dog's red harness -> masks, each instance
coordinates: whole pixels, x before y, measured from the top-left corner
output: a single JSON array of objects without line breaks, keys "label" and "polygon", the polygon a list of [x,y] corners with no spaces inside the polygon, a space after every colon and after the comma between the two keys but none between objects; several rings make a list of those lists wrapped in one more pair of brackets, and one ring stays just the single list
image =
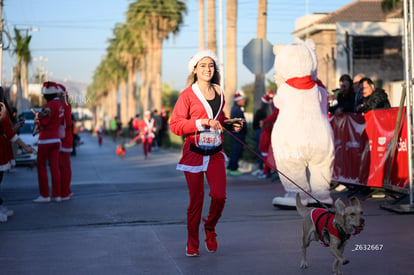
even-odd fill
[{"label": "dog's red harness", "polygon": [[334,225],[333,220],[334,222],[335,215],[322,208],[314,208],[316,209],[312,209],[311,213],[310,213],[313,224],[314,223],[317,233],[319,236],[324,246],[329,246],[329,243],[326,243],[322,235],[322,231],[323,231],[325,227],[327,231],[331,234],[335,236],[339,239],[343,239],[342,238],[338,230]]},{"label": "dog's red harness", "polygon": [[[328,232],[336,237],[341,240],[339,247],[340,247],[350,238],[351,234],[348,233],[336,223],[334,221],[335,215],[334,213],[322,208],[316,208],[311,210],[310,214],[312,222],[315,226],[317,233],[324,246],[329,246],[329,234],[325,234]],[[363,230],[363,226],[358,227],[354,229],[353,236],[358,234]]]}]

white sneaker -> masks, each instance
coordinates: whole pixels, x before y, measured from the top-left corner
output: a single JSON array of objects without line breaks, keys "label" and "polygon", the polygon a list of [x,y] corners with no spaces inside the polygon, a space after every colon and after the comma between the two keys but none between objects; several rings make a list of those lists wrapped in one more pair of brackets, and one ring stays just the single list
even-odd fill
[{"label": "white sneaker", "polygon": [[[272,200],[272,204],[275,206],[290,207],[295,208],[296,206],[296,192],[286,192],[284,196],[282,197],[276,197]],[[301,195],[301,201],[304,206],[308,205],[308,201],[305,197],[304,199]]]},{"label": "white sneaker", "polygon": [[33,200],[33,202],[38,203],[49,203],[51,201],[50,197],[46,197],[41,196],[37,197],[37,198]]},{"label": "white sneaker", "polygon": [[1,212],[0,213],[0,222],[7,222],[8,217],[5,213]]},{"label": "white sneaker", "polygon": [[262,170],[258,169],[256,170],[251,173],[253,176],[257,176],[262,173]]},{"label": "white sneaker", "polygon": [[52,201],[57,202],[58,202],[58,203],[62,201],[62,198],[60,197],[52,197]]},{"label": "white sneaker", "polygon": [[65,197],[61,197],[61,201],[66,201],[71,199],[71,196],[69,195]]},{"label": "white sneaker", "polygon": [[6,206],[2,205],[0,207],[0,212],[5,214],[9,217],[13,215],[14,213],[14,211],[10,209],[9,210]]}]

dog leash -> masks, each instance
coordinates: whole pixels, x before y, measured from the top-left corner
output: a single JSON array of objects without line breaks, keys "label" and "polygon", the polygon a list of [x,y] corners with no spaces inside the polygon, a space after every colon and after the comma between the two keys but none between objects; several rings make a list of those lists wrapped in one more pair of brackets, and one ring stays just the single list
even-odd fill
[{"label": "dog leash", "polygon": [[311,194],[305,190],[297,184],[291,179],[275,167],[271,164],[264,158],[259,154],[252,149],[245,143],[237,137],[230,131],[224,127],[223,127],[227,133],[228,133],[240,143],[262,160],[271,168],[277,172],[288,180],[306,194],[317,202],[318,204],[327,209],[329,209],[329,207],[317,199]]}]

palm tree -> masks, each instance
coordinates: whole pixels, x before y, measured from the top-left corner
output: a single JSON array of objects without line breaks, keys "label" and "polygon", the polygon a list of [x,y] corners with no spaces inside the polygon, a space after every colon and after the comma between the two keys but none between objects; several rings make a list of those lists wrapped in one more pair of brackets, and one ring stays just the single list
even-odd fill
[{"label": "palm tree", "polygon": [[[237,42],[237,12],[238,0],[227,0],[227,21],[226,32],[227,42],[226,51],[226,55],[225,86],[225,94],[226,98],[230,98],[237,89],[237,54],[236,50]],[[231,104],[225,104],[225,113],[230,115]]]},{"label": "palm tree", "polygon": [[[267,14],[267,0],[259,0],[258,3],[258,21],[257,38],[260,39],[265,39],[266,37]],[[264,74],[256,74],[255,78],[254,99],[254,112],[260,105],[260,99],[264,92],[265,87],[264,78],[265,78]]]},{"label": "palm tree", "polygon": [[207,48],[211,50],[217,54],[217,49],[216,28],[216,13],[215,0],[207,0],[207,19],[208,23],[207,40]]},{"label": "palm tree", "polygon": [[137,25],[140,31],[140,35],[144,44],[145,53],[147,53],[145,61],[145,72],[142,76],[141,96],[149,96],[151,102],[145,103],[144,109],[149,109],[150,107],[161,108],[161,74],[162,44],[164,39],[168,38],[171,33],[176,34],[183,22],[184,13],[186,13],[186,6],[185,2],[177,0],[140,0],[131,4],[127,12],[127,21],[133,29],[137,29]]},{"label": "palm tree", "polygon": [[[17,57],[16,80],[17,93],[16,104],[16,109],[20,112],[29,107],[28,100],[28,66],[32,60],[31,53],[29,47],[31,39],[31,35],[22,36],[19,30],[15,28],[14,30],[15,34],[15,39],[16,46],[13,52]],[[22,82],[24,87],[24,91],[22,88]]]}]

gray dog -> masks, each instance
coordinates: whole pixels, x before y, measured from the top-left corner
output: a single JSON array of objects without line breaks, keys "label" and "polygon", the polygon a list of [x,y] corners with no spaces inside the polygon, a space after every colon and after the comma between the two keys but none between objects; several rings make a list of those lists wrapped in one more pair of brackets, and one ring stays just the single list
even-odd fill
[{"label": "gray dog", "polygon": [[323,208],[313,208],[304,206],[301,202],[299,194],[296,194],[296,205],[298,213],[302,216],[303,220],[302,245],[302,256],[300,266],[302,268],[307,268],[308,266],[306,255],[306,251],[309,246],[311,241],[322,241],[325,246],[329,247],[330,251],[334,257],[334,261],[332,267],[333,274],[343,274],[338,270],[339,263],[344,265],[350,262],[343,255],[344,249],[350,236],[357,234],[363,229],[365,221],[363,217],[363,212],[361,208],[360,201],[354,197],[350,198],[350,205],[346,206],[339,198],[335,202],[335,207],[336,213],[327,210]]}]

